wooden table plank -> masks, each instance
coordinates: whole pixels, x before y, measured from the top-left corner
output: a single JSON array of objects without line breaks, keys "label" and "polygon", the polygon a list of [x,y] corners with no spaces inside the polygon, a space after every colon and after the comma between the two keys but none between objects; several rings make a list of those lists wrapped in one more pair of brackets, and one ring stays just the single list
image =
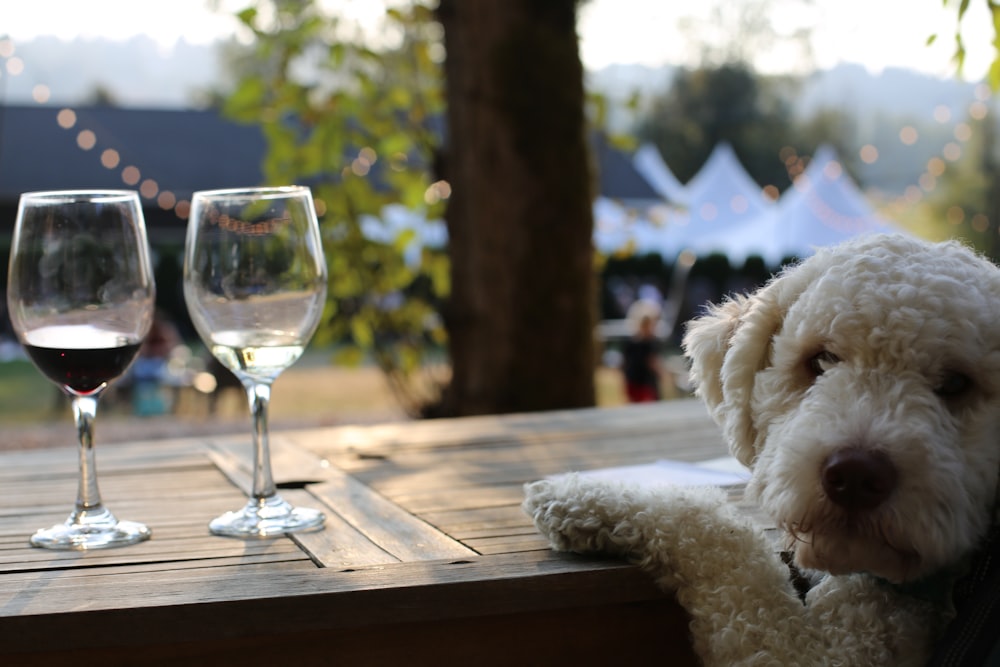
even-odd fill
[{"label": "wooden table plank", "polygon": [[[398,561],[431,560],[469,556],[475,553],[345,473],[332,466],[323,465],[316,455],[299,448],[289,439],[276,439],[273,443],[274,459],[282,463],[275,465],[275,480],[287,481],[290,476],[303,477],[313,482],[308,485],[308,497],[301,494],[299,504],[321,502],[331,524],[326,531],[300,536],[300,542],[319,563],[339,568]],[[253,463],[247,458],[245,449],[216,446],[212,455],[214,461],[247,494],[253,485],[250,470]],[[282,490],[281,495],[291,502],[293,495],[292,490]]]},{"label": "wooden table plank", "polygon": [[[642,663],[668,655],[673,666],[696,665],[686,641],[686,617],[676,604],[634,568],[617,563],[587,562],[588,572],[579,572],[581,563],[549,556],[540,560],[504,557],[490,558],[506,576],[480,578],[476,562],[450,565],[453,577],[444,576],[437,564],[422,564],[444,581],[434,585],[413,585],[435,578],[406,564],[337,576],[364,580],[332,591],[322,585],[329,583],[328,570],[279,576],[276,581],[263,580],[260,574],[237,577],[235,583],[248,592],[263,587],[264,597],[212,599],[219,585],[232,586],[233,580],[202,579],[198,587],[205,599],[196,604],[180,606],[167,600],[136,610],[89,608],[68,613],[38,614],[30,597],[20,615],[0,619],[0,632],[12,639],[0,645],[0,655],[16,664],[78,664],[83,656],[103,664],[132,664],[138,654],[143,665],[201,664],[224,665],[265,664],[453,665],[562,664],[616,664],[620,659]],[[293,594],[266,597],[271,582]],[[48,582],[38,581],[38,591],[44,591]],[[0,595],[0,615],[6,609]],[[81,623],[89,632],[80,634]]]},{"label": "wooden table plank", "polygon": [[526,443],[543,441],[547,438],[571,439],[606,434],[622,441],[637,433],[663,432],[664,428],[680,433],[695,427],[703,427],[711,424],[704,405],[698,400],[690,399],[642,405],[633,405],[616,408],[600,408],[507,415],[495,415],[449,419],[301,431],[289,431],[283,434],[313,452],[351,452],[376,458],[401,446],[414,450],[422,448],[432,449],[477,447],[497,443]]},{"label": "wooden table plank", "polygon": [[[607,601],[656,599],[663,594],[635,569],[615,559],[578,557],[544,550],[490,557],[476,556],[463,559],[386,564],[341,571],[326,569],[269,572],[260,570],[232,573],[206,569],[178,576],[174,573],[124,572],[115,577],[116,587],[96,589],[86,579],[62,577],[61,572],[38,572],[33,579],[32,596],[24,596],[23,586],[5,586],[6,577],[0,577],[0,629],[6,618],[25,615],[60,614],[70,611],[125,611],[136,614],[145,609],[207,603],[285,601],[282,606],[293,607],[293,601],[307,607],[320,605],[341,610],[342,616],[318,621],[327,627],[351,627],[381,619],[386,622],[408,621],[428,614],[446,619],[464,615],[518,611],[528,604],[542,608],[564,606],[570,598],[580,600],[588,594],[576,587],[585,585],[592,595],[598,591]],[[530,601],[509,593],[486,604],[475,596],[479,584],[530,590]],[[415,588],[423,595],[438,596],[456,595],[455,604],[436,609],[416,608],[411,604]],[[337,599],[338,594],[351,594],[355,603]],[[546,598],[546,593],[558,591],[562,597]]]},{"label": "wooden table plank", "polygon": [[700,401],[679,401],[643,406],[289,431],[272,437],[274,473],[283,496],[295,505],[320,507],[329,517],[323,531],[266,540],[239,540],[209,535],[206,523],[217,514],[242,506],[250,489],[250,435],[114,445],[99,449],[98,466],[104,500],[120,517],[145,521],[154,529],[151,541],[125,548],[82,553],[45,551],[28,546],[27,538],[36,528],[65,519],[76,493],[76,455],[71,447],[0,454],[0,664],[68,664],[85,654],[106,664],[122,664],[139,649],[146,664],[258,662],[270,656],[285,662],[363,661],[376,654],[387,664],[489,664],[554,662],[575,654],[582,664],[621,659],[624,639],[641,662],[667,655],[689,665],[684,613],[638,569],[618,561],[553,553],[520,508],[524,483],[553,473],[673,458],[690,461],[721,456],[726,449]]}]

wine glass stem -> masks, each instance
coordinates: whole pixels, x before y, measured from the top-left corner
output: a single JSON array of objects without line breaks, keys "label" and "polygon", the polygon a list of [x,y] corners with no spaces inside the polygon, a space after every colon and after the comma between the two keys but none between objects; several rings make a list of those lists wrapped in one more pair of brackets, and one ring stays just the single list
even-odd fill
[{"label": "wine glass stem", "polygon": [[272,475],[269,445],[268,412],[271,388],[269,383],[249,381],[245,384],[253,423],[254,459],[253,486],[252,496],[258,500],[272,497],[276,494],[276,490]]},{"label": "wine glass stem", "polygon": [[97,395],[84,396],[76,395],[72,399],[72,403],[79,443],[79,467],[80,475],[76,508],[78,512],[88,512],[100,507],[102,503],[98,486],[95,453],[93,439],[93,426],[97,409]]}]

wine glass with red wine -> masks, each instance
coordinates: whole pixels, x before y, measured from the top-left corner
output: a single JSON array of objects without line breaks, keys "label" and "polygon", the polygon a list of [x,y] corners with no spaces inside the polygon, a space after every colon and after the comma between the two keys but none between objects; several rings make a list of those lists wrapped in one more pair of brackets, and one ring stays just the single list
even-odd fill
[{"label": "wine glass with red wine", "polygon": [[313,199],[308,187],[290,186],[195,192],[192,201],[186,242],[183,280],[185,300],[195,328],[215,358],[240,380],[246,391],[253,423],[254,464],[252,492],[244,508],[221,515],[209,523],[211,533],[240,538],[264,538],[288,533],[320,530],[326,518],[319,510],[292,506],[277,493],[271,470],[268,428],[268,408],[272,384],[279,374],[298,360],[316,329],[322,315],[327,287],[327,272]]},{"label": "wine glass with red wine", "polygon": [[98,486],[93,431],[98,399],[105,389],[131,365],[153,320],[155,290],[144,223],[137,193],[130,191],[54,191],[21,194],[10,255],[7,295],[10,319],[20,342],[37,368],[71,398],[79,442],[79,483],[76,505],[65,522],[37,532],[29,540],[36,547],[83,550],[132,544],[149,538],[152,532],[142,523],[118,520],[102,502]]}]

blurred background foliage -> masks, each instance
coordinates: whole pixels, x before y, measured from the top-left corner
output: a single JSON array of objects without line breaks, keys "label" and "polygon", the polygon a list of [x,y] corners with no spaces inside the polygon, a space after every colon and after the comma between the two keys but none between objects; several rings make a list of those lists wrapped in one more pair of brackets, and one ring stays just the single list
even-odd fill
[{"label": "blurred background foliage", "polygon": [[449,291],[448,259],[443,249],[422,244],[417,255],[405,251],[417,242],[418,228],[396,228],[388,217],[391,206],[401,204],[417,216],[435,221],[443,214],[443,201],[435,185],[434,163],[442,138],[443,83],[441,69],[441,34],[430,7],[420,1],[387,11],[385,44],[376,51],[356,29],[310,0],[259,0],[239,13],[240,20],[254,33],[255,41],[249,49],[233,47],[228,60],[238,82],[223,104],[223,113],[236,120],[261,126],[268,146],[263,172],[269,184],[298,183],[310,185],[317,203],[330,277],[328,303],[314,345],[335,347],[336,363],[357,363],[369,356],[385,374],[402,405],[412,414],[436,399],[442,382],[437,365],[430,362],[447,344],[439,307]]}]

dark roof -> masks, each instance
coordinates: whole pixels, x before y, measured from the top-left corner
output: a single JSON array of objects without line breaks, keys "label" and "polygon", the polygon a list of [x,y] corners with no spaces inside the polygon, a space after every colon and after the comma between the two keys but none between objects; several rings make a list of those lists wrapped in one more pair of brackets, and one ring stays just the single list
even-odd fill
[{"label": "dark roof", "polygon": [[[178,202],[187,199],[197,190],[258,185],[264,180],[260,167],[267,147],[259,127],[239,124],[221,116],[217,111],[127,109],[111,107],[74,107],[75,121],[68,129],[59,124],[61,108],[46,106],[0,106],[0,223],[0,229],[11,228],[18,198],[22,192],[42,190],[122,188],[137,189],[149,178],[156,182],[157,195],[143,198],[148,226],[166,231],[182,231],[186,223],[156,201],[158,193],[170,192]],[[658,200],[662,199],[634,167],[629,156],[599,138],[593,142],[599,178],[599,194],[618,200]],[[86,150],[78,146],[78,136],[87,129],[94,134],[95,144]],[[140,182],[132,184],[123,181],[123,169],[131,166],[140,170]],[[102,165],[102,155],[108,148],[118,152],[119,162],[111,168]]]},{"label": "dark roof", "polygon": [[614,200],[651,200],[662,201],[662,197],[636,169],[630,156],[624,152],[611,146],[605,138],[599,136],[591,141],[595,154],[599,180],[599,194]]},{"label": "dark roof", "polygon": [[[259,128],[228,121],[214,111],[143,110],[105,107],[74,108],[75,123],[66,130],[58,122],[60,109],[51,107],[0,106],[0,201],[15,201],[24,191],[91,188],[139,188],[122,182],[122,170],[131,165],[139,169],[142,181],[153,179],[161,190],[170,191],[179,199],[188,198],[194,190],[255,185],[262,181],[260,164],[266,146]],[[90,129],[97,143],[87,151],[77,145],[78,134]],[[120,161],[114,168],[105,168],[100,158],[107,148],[117,151]]]}]

